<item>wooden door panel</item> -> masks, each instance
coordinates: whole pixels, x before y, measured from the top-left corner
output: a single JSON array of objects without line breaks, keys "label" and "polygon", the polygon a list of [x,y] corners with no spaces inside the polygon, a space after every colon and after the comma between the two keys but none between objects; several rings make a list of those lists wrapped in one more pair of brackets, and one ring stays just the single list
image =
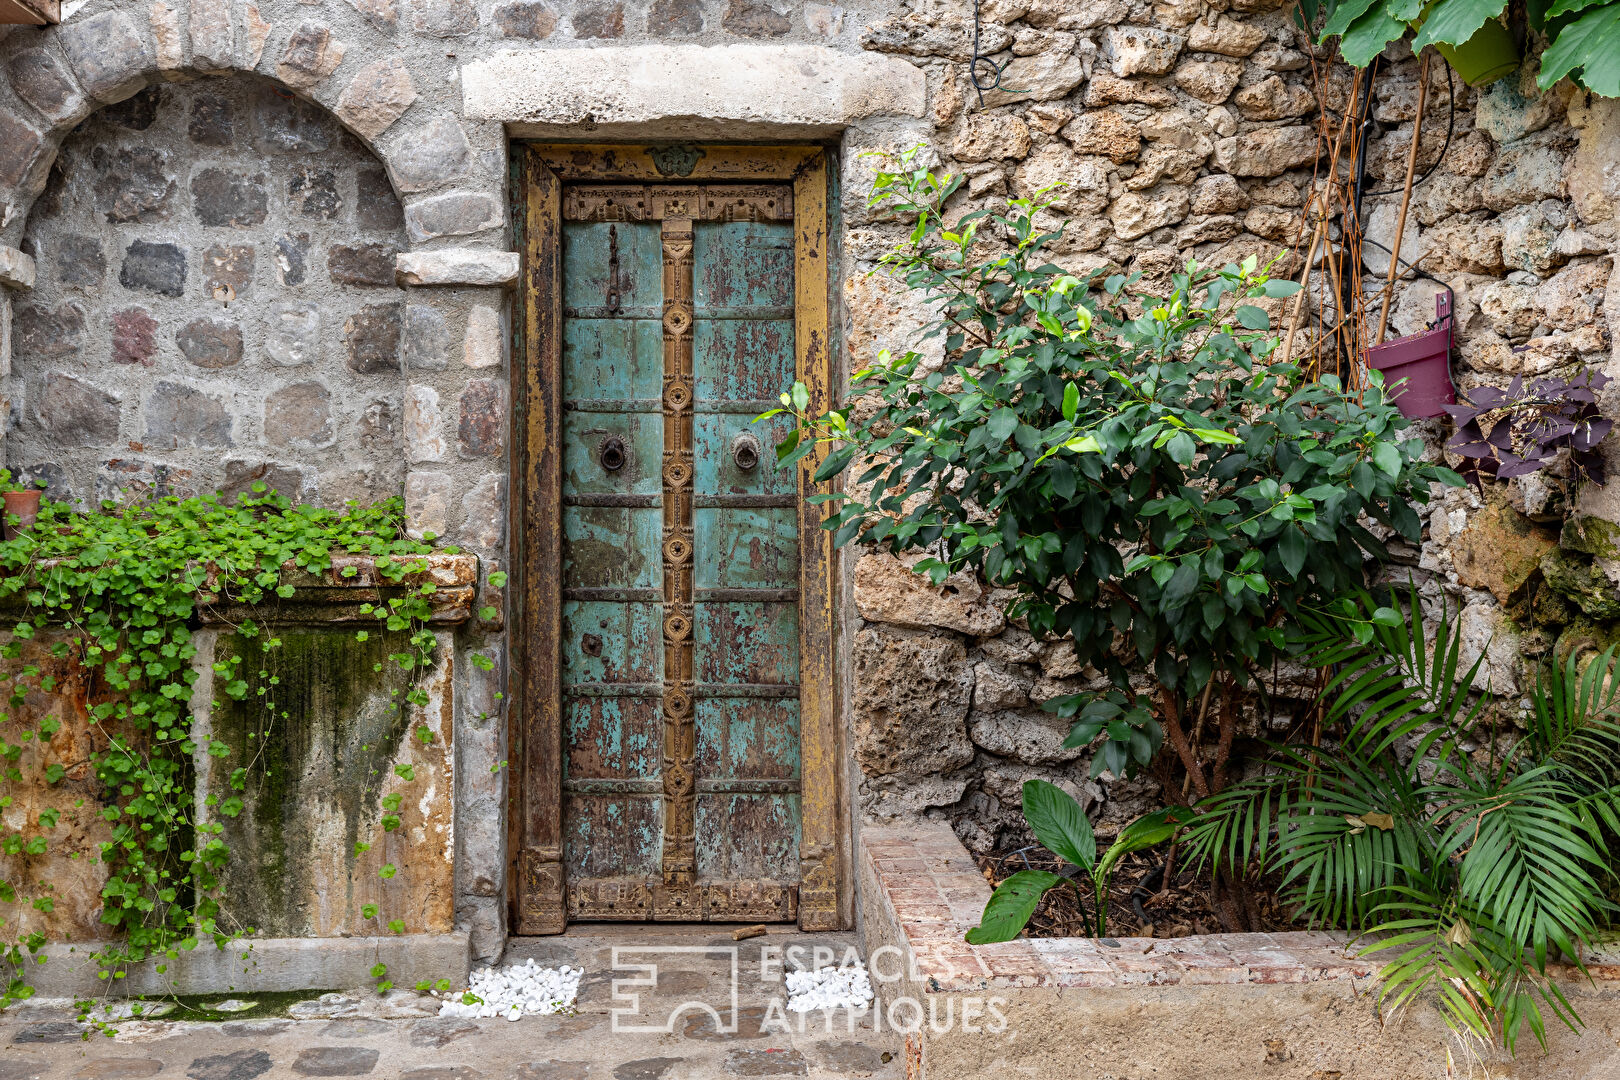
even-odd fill
[{"label": "wooden door panel", "polygon": [[565,324],[563,348],[564,397],[573,402],[639,400],[655,403],[662,393],[662,325],[656,318],[628,320],[569,318]]},{"label": "wooden door panel", "polygon": [[748,508],[701,507],[695,511],[694,520],[697,548],[715,554],[695,567],[695,583],[697,588],[792,588],[796,586],[798,570],[796,513],[793,509],[782,507]]},{"label": "wooden door panel", "polygon": [[694,302],[699,319],[729,317],[728,309],[749,309],[748,318],[770,317],[773,308],[779,318],[791,319],[794,300],[794,234],[790,222],[699,222],[695,230],[695,267]]},{"label": "wooden door panel", "polygon": [[[565,268],[562,285],[564,312],[574,318],[605,317],[656,320],[662,319],[662,253],[660,231],[655,222],[563,222]],[[616,279],[618,296],[617,310],[609,312],[609,291]],[[661,373],[661,362],[652,369]]]},{"label": "wooden door panel", "polygon": [[661,577],[657,546],[661,528],[660,510],[653,509],[604,506],[565,506],[563,514],[563,544],[562,581],[565,592],[577,588],[606,587],[658,589]]},{"label": "wooden door panel", "polygon": [[695,630],[697,678],[704,684],[743,684],[796,686],[799,675],[799,630],[796,604],[751,600],[701,603],[698,607]]},{"label": "wooden door panel", "polygon": [[697,760],[701,776],[708,779],[747,780],[796,780],[800,777],[797,745],[799,734],[797,701],[790,699],[756,699],[715,697],[700,701],[697,708]]},{"label": "wooden door panel", "polygon": [[699,790],[697,806],[697,864],[700,881],[793,881],[798,875],[800,812],[798,794],[741,794],[709,793]]},{"label": "wooden door panel", "polygon": [[[707,501],[703,495],[739,495],[776,496],[776,503],[787,508],[797,496],[797,482],[792,470],[774,468],[775,447],[793,428],[792,418],[780,416],[753,423],[757,411],[732,413],[698,413],[694,418],[695,483],[700,503]],[[739,466],[735,454],[737,438],[751,434],[758,442],[759,462],[750,469]]]},{"label": "wooden door panel", "polygon": [[[698,154],[697,173],[718,179],[672,184],[638,172],[638,154],[587,147],[536,151],[530,160],[525,325],[540,363],[519,380],[518,409],[528,415],[518,453],[547,469],[523,480],[525,588],[542,590],[524,621],[556,650],[555,676],[525,673],[524,835],[539,839],[519,856],[519,923],[526,932],[560,930],[561,918],[787,921],[801,915],[801,889],[810,900],[802,925],[822,929],[837,926],[841,844],[834,832],[839,779],[831,746],[828,560],[820,532],[802,510],[809,467],[774,469],[774,446],[792,427],[785,417],[752,424],[796,378],[807,379],[819,402],[826,368],[826,164],[817,150],[746,151],[717,147]],[[533,548],[547,507],[556,508],[552,562]],[[802,542],[814,543],[817,566],[801,564]],[[813,770],[813,795],[801,790]]]},{"label": "wooden door panel", "polygon": [[567,600],[562,607],[564,676],[569,684],[616,683],[655,684],[662,680],[660,641],[662,630],[659,610],[655,604],[592,600]]},{"label": "wooden door panel", "polygon": [[[646,496],[645,505],[655,507],[660,490],[663,430],[660,416],[655,412],[641,413],[624,411],[613,413],[581,410],[568,412],[564,419],[565,444],[563,486],[564,497],[586,494],[634,494]],[[618,438],[624,458],[623,463],[612,471],[600,463],[609,439]],[[601,402],[589,401],[592,406]]]}]

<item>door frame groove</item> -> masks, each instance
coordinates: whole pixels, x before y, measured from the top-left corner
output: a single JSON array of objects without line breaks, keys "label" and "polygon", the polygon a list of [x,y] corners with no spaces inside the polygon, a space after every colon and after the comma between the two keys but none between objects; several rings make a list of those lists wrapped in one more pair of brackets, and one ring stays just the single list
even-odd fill
[{"label": "door frame groove", "polygon": [[[514,440],[509,505],[515,593],[511,654],[516,659],[516,707],[509,709],[509,893],[514,933],[555,934],[567,926],[567,887],[563,859],[563,734],[561,664],[562,265],[561,230],[566,185],[607,184],[691,186],[705,184],[789,183],[793,184],[795,371],[810,391],[810,409],[820,412],[833,405],[828,153],[820,146],[703,145],[676,155],[657,145],[515,143],[514,209],[523,267],[517,296],[516,345],[511,369]],[[831,533],[821,528],[820,511],[802,497],[835,488],[811,481],[824,452],[817,451],[797,465],[799,549],[801,824],[798,923],[806,931],[834,930],[853,925],[841,747],[840,698],[835,684],[836,568]],[[680,176],[661,171],[673,164],[686,169]]]}]

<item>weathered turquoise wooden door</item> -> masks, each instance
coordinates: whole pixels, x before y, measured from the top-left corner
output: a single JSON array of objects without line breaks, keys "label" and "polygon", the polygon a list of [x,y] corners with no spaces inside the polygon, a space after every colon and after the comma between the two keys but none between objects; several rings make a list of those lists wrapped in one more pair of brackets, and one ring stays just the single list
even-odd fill
[{"label": "weathered turquoise wooden door", "polygon": [[787,186],[581,186],[565,189],[562,218],[562,561],[563,857],[569,917],[578,919],[793,920],[798,905],[800,818],[799,645],[796,476],[773,468],[769,449],[784,431],[752,422],[792,380],[795,366],[792,189]]}]

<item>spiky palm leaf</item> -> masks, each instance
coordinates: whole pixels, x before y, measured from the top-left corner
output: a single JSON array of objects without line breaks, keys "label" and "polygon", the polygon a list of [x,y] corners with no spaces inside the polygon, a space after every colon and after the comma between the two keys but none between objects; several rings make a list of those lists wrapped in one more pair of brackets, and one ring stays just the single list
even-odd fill
[{"label": "spiky palm leaf", "polygon": [[1585,664],[1573,655],[1542,676],[1533,690],[1528,734],[1516,743],[1464,752],[1465,740],[1478,736],[1493,699],[1471,692],[1483,658],[1464,667],[1461,638],[1445,610],[1430,641],[1415,592],[1407,594],[1404,613],[1363,595],[1332,614],[1303,616],[1306,662],[1334,669],[1324,694],[1324,720],[1341,734],[1332,748],[1278,747],[1265,772],[1206,800],[1185,841],[1195,862],[1284,871],[1285,895],[1312,918],[1363,931],[1372,939],[1365,952],[1395,954],[1382,969],[1381,1001],[1392,1010],[1431,990],[1452,1025],[1485,1038],[1500,1036],[1511,1048],[1524,1027],[1544,1044],[1547,1013],[1573,1028],[1581,1021],[1545,969],[1560,954],[1575,960],[1613,910],[1602,885],[1613,878],[1608,837],[1620,832],[1620,666],[1614,649]]}]

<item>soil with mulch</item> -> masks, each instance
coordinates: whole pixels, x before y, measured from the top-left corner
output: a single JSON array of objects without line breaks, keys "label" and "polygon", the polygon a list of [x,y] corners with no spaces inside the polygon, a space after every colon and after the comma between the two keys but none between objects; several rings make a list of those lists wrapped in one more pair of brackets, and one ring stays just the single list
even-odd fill
[{"label": "soil with mulch", "polygon": [[[1110,937],[1148,937],[1171,938],[1228,932],[1210,901],[1212,881],[1207,870],[1197,874],[1174,866],[1168,888],[1161,884],[1167,848],[1125,855],[1114,874],[1108,895],[1106,933]],[[1077,879],[1086,898],[1083,910],[1074,888],[1059,888],[1048,891],[1029,922],[1026,933],[1032,937],[1095,937],[1094,892],[1088,873],[1079,872]],[[1060,873],[1074,869],[1063,860],[1038,845],[1023,851],[1024,844],[1035,844],[1032,836],[1011,841],[974,859],[992,887],[1021,870],[1034,869]],[[1267,880],[1250,886],[1250,926],[1234,928],[1264,932],[1306,929],[1291,919],[1291,908],[1276,897],[1277,881]]]}]

